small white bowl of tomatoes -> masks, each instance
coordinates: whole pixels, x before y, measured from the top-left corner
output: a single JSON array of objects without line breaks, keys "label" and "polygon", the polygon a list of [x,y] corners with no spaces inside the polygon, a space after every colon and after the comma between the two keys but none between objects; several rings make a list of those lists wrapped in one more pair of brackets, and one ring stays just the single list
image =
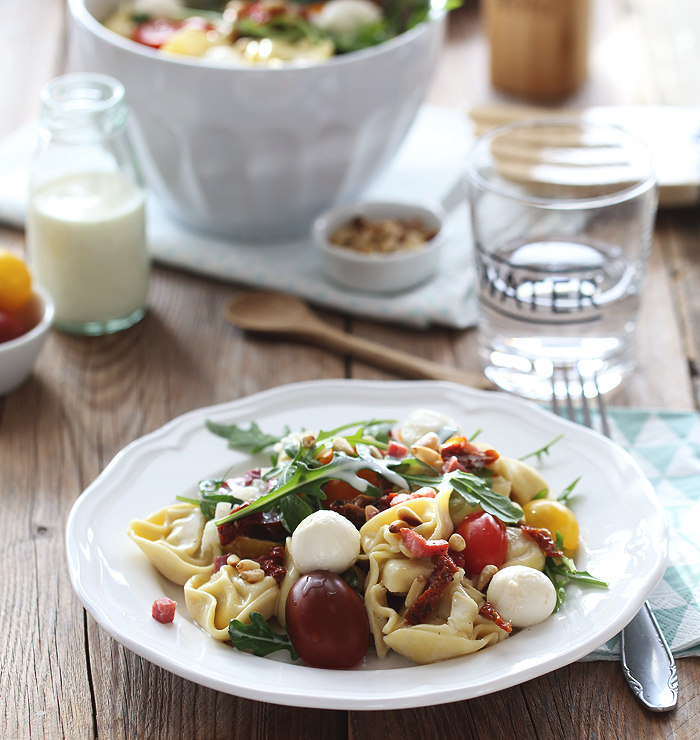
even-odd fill
[{"label": "small white bowl of tomatoes", "polygon": [[29,272],[23,262],[13,254],[5,250],[0,250],[0,396],[5,396],[22,384],[31,373],[34,363],[45,341],[54,317],[54,304],[49,294],[41,288],[36,286],[32,287]]}]

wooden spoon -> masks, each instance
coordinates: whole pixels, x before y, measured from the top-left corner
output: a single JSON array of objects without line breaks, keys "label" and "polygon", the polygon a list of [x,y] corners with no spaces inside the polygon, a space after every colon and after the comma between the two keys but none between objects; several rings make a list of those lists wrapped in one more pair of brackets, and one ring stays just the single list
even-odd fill
[{"label": "wooden spoon", "polygon": [[412,378],[444,380],[478,388],[492,389],[493,385],[483,376],[433,362],[339,330],[319,319],[302,300],[288,295],[272,292],[257,291],[239,294],[229,302],[224,312],[225,319],[238,328],[260,332],[267,332],[294,336],[320,345],[326,348],[349,354],[381,367]]}]

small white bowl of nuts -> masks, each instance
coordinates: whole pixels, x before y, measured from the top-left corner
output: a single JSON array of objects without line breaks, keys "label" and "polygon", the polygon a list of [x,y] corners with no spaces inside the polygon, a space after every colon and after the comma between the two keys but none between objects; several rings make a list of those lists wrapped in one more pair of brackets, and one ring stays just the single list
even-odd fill
[{"label": "small white bowl of nuts", "polygon": [[431,279],[438,269],[440,252],[446,237],[446,214],[440,206],[426,206],[394,202],[363,202],[329,209],[315,220],[311,235],[322,255],[325,273],[333,281],[349,288],[366,293],[393,293],[415,287]]}]

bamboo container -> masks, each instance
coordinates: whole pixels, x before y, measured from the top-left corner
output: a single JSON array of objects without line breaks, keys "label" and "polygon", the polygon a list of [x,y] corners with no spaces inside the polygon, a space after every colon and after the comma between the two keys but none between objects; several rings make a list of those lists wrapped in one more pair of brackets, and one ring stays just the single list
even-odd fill
[{"label": "bamboo container", "polygon": [[491,80],[493,85],[502,90],[537,100],[556,100],[573,92],[584,80],[587,74],[589,12],[589,0],[481,0],[491,49]]}]

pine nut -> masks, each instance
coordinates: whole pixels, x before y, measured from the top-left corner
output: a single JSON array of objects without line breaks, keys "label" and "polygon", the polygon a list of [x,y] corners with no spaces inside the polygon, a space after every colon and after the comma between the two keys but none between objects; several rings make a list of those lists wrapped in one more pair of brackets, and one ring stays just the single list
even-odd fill
[{"label": "pine nut", "polygon": [[449,548],[450,549],[456,552],[461,552],[466,548],[466,543],[463,537],[457,533],[453,533],[448,540]]},{"label": "pine nut", "polygon": [[240,579],[248,583],[257,583],[263,580],[265,577],[264,571],[259,568],[256,570],[246,570],[240,573]]}]

